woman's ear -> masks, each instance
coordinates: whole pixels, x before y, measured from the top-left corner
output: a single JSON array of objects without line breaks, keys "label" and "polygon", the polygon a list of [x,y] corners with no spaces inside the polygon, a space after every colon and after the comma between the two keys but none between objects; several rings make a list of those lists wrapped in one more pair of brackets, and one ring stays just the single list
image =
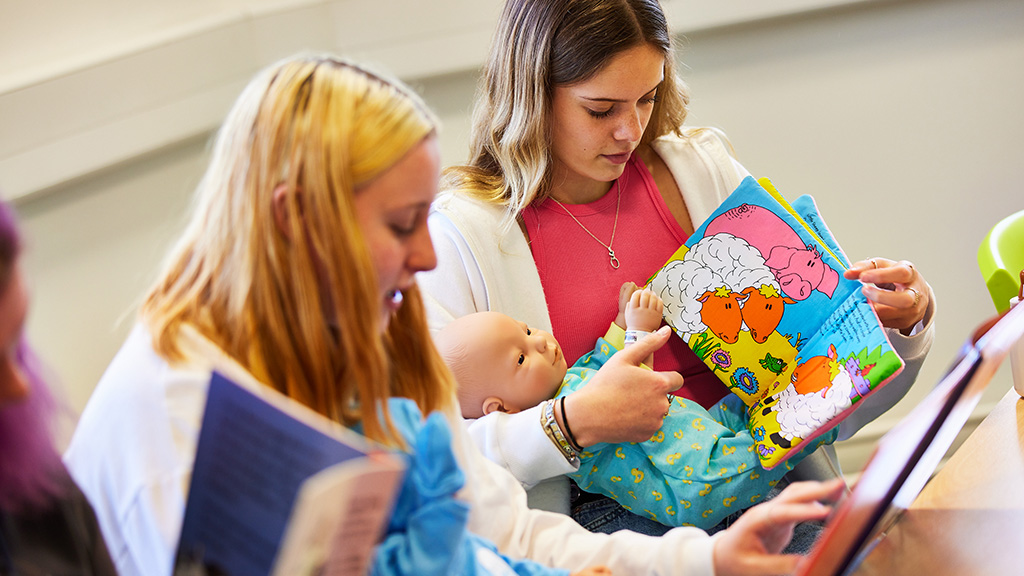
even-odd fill
[{"label": "woman's ear", "polygon": [[[294,217],[303,218],[301,189],[291,189],[287,183],[280,183],[274,190],[272,194],[272,208],[275,224],[279,232],[290,241],[293,240],[292,235],[292,224],[291,219]],[[298,214],[292,214],[289,207],[288,197],[289,193],[294,193]]]},{"label": "woman's ear", "polygon": [[513,412],[506,409],[502,400],[502,399],[492,396],[487,398],[483,401],[482,408],[483,415],[486,415],[496,411],[501,412]]}]

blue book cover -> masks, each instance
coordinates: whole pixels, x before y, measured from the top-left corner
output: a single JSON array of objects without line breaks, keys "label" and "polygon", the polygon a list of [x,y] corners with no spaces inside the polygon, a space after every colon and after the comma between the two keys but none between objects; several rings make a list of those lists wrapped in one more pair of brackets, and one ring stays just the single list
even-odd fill
[{"label": "blue book cover", "polygon": [[[311,478],[339,464],[361,460],[372,450],[362,437],[339,426],[269,389],[260,389],[260,396],[214,371],[211,380],[175,563],[175,575],[219,574],[242,575],[266,575],[272,573],[301,488]],[[335,505],[337,509],[320,511],[329,517],[346,513],[344,499],[337,502],[321,502],[320,507]],[[382,525],[390,511],[390,500],[381,504],[375,524]],[[400,470],[391,477],[397,491]]]}]

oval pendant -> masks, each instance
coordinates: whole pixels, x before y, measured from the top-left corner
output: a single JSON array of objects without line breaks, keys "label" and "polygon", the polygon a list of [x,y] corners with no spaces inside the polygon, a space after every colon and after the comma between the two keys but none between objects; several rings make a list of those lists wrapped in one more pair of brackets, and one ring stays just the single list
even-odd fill
[{"label": "oval pendant", "polygon": [[614,270],[619,268],[619,262],[613,250],[609,249],[610,264]]}]

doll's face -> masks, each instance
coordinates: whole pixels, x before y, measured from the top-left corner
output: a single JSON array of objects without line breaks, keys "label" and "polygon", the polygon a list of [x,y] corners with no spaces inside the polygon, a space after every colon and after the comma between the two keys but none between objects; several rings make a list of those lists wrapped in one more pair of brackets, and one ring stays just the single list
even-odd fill
[{"label": "doll's face", "polygon": [[552,397],[564,379],[567,369],[565,358],[557,342],[552,335],[542,330],[532,329],[525,324],[498,312],[484,312],[472,315],[460,328],[465,331],[460,335],[470,351],[468,370],[461,370],[474,381],[485,384],[491,389],[486,392],[486,396],[499,398],[502,402],[500,410],[511,413],[531,408]]}]

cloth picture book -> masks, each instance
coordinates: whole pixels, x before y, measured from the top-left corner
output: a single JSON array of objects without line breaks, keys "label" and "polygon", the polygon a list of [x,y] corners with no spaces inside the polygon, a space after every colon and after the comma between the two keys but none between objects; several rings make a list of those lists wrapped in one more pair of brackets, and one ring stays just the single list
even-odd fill
[{"label": "cloth picture book", "polygon": [[861,290],[861,282],[842,278],[849,263],[822,219],[812,198],[803,195],[790,205],[766,179],[758,181],[748,176],[647,283],[664,301],[665,320],[707,366],[748,405],[749,425],[762,465],[770,470],[809,441],[833,428],[865,398],[880,388],[903,368],[903,360],[895,353],[877,316]]}]

